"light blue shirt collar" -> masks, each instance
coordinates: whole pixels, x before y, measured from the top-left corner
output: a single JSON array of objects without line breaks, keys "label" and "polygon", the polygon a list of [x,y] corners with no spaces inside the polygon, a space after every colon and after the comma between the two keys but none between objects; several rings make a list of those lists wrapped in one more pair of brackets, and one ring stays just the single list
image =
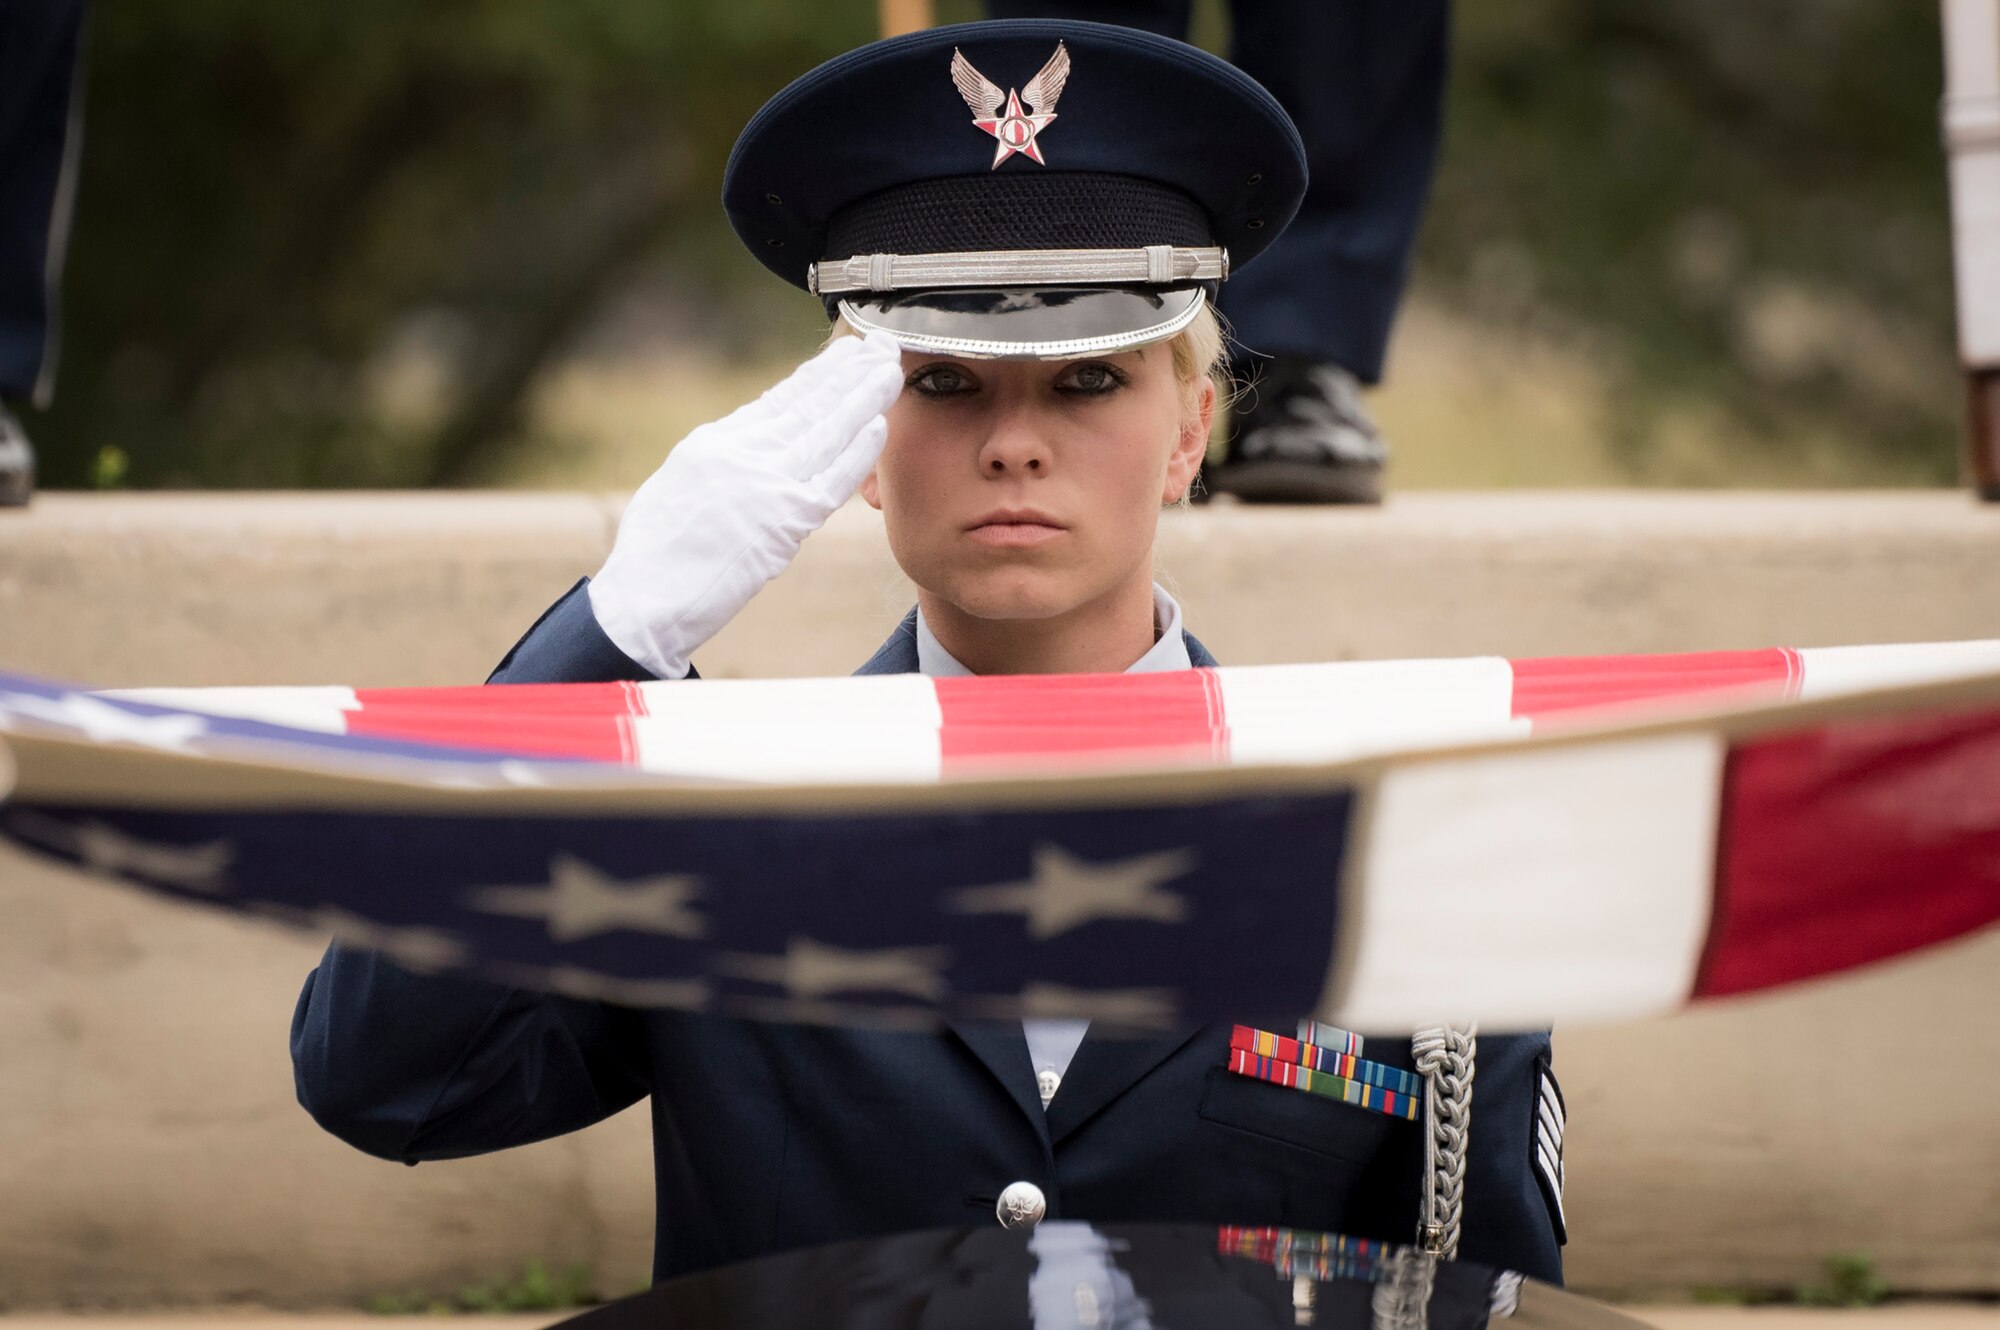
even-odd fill
[{"label": "light blue shirt collar", "polygon": [[[1123,672],[1143,673],[1193,669],[1186,642],[1181,605],[1156,582],[1153,589],[1157,638],[1153,646]],[[919,672],[930,677],[966,677],[973,673],[944,649],[932,633],[919,607],[916,622],[916,640]]]}]

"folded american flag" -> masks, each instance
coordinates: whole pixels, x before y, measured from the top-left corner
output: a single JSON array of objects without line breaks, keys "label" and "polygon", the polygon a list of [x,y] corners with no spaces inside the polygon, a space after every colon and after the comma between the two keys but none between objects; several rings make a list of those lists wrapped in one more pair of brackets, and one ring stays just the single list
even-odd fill
[{"label": "folded american flag", "polygon": [[0,735],[18,767],[0,835],[100,875],[342,936],[423,968],[464,969],[506,982],[613,1000],[785,1019],[923,1023],[943,1015],[1080,1017],[1145,1027],[1201,1019],[1319,1019],[1384,1034],[1448,1018],[1500,1028],[1625,1019],[1837,971],[1971,932],[2000,919],[2000,642],[1526,661],[1491,659],[1229,668],[1162,675],[860,679],[402,690],[204,689],[96,694],[0,675]]}]

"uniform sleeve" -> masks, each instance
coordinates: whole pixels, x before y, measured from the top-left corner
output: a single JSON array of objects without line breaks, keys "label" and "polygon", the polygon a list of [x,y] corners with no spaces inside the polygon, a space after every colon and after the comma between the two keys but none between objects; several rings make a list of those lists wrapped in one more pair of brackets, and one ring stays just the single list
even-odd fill
[{"label": "uniform sleeve", "polygon": [[[298,1100],[324,1128],[370,1154],[411,1163],[491,1151],[576,1130],[617,1112],[647,1093],[644,1020],[635,1012],[589,1001],[517,990],[462,977],[413,974],[378,954],[334,943],[305,983],[291,1025],[291,1049]],[[654,677],[610,643],[591,613],[584,579],[549,608],[507,654],[488,683],[648,680]]]},{"label": "uniform sleeve", "polygon": [[[1460,1256],[1466,1260],[1513,1270],[1552,1284],[1562,1283],[1561,1245],[1567,1240],[1561,1213],[1559,1096],[1550,1067],[1551,1047],[1548,1034],[1480,1036],[1478,1041]],[[1544,1145],[1552,1135],[1540,1125],[1551,1096],[1557,1118],[1551,1149]]]},{"label": "uniform sleeve", "polygon": [[604,632],[593,615],[587,590],[589,579],[581,579],[562,597],[550,606],[510,650],[486,681],[490,683],[653,681],[656,676],[621,651]]},{"label": "uniform sleeve", "polygon": [[459,977],[414,974],[374,952],[334,944],[305,983],[292,1022],[291,1049],[298,1100],[325,1130],[371,1155],[408,1163],[477,1154],[543,1139],[593,1124],[646,1095],[644,1020],[637,1013],[593,1002],[521,991]]}]

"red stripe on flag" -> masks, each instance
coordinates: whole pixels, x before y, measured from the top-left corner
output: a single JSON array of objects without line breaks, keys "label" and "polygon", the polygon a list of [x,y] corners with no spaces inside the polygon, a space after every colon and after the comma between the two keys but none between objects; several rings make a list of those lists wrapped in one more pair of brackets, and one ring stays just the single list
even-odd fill
[{"label": "red stripe on flag", "polygon": [[1069,755],[1156,754],[1178,750],[1216,758],[1226,755],[1227,730],[1214,671],[1206,669],[1134,675],[1055,675],[940,678],[934,681],[942,718],[940,739],[943,768],[1017,758]]},{"label": "red stripe on flag", "polygon": [[1785,647],[1764,650],[1599,657],[1565,657],[1524,659],[1511,662],[1513,673],[1512,716],[1526,718],[1589,707],[1623,704],[1728,689],[1764,687],[1781,696],[1796,695],[1800,673],[1798,653]]},{"label": "red stripe on flag", "polygon": [[359,709],[346,715],[348,733],[433,743],[485,751],[630,764],[636,755],[632,718],[645,713],[641,692],[629,682],[604,684],[508,685],[463,688],[359,690]]},{"label": "red stripe on flag", "polygon": [[601,683],[505,684],[465,687],[358,689],[354,695],[363,712],[435,711],[607,715],[644,715],[643,695],[632,682]]},{"label": "red stripe on flag", "polygon": [[1694,996],[1713,996],[1756,990],[1860,965],[1972,932],[2000,920],[2000,710],[1839,721],[1810,731],[1739,744],[1728,757],[1718,852],[1717,905]]}]

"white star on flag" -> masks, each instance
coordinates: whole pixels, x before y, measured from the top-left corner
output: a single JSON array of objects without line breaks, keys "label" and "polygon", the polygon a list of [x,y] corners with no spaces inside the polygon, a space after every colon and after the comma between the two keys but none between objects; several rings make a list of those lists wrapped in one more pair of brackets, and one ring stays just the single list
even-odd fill
[{"label": "white star on flag", "polygon": [[842,992],[875,991],[897,992],[932,1001],[941,1000],[947,988],[940,972],[950,957],[944,948],[899,948],[853,951],[827,946],[804,937],[792,937],[783,956],[739,954],[721,956],[715,966],[722,973],[781,986],[795,997],[816,998]]},{"label": "white star on flag", "polygon": [[1100,864],[1083,860],[1050,843],[1034,847],[1031,877],[1021,881],[960,889],[951,899],[952,907],[966,914],[1019,913],[1026,917],[1030,936],[1041,941],[1098,919],[1133,919],[1167,923],[1183,922],[1187,914],[1187,902],[1180,896],[1160,889],[1163,884],[1192,870],[1198,859],[1190,848],[1161,852]]},{"label": "white star on flag", "polygon": [[42,847],[75,856],[86,869],[108,875],[126,875],[210,894],[229,889],[223,875],[234,859],[232,847],[224,840],[194,845],[165,844],[135,838],[100,820],[86,819],[71,823],[24,809],[13,813],[9,826],[18,834]]},{"label": "white star on flag", "polygon": [[319,931],[329,933],[344,944],[382,953],[406,967],[417,971],[433,971],[464,963],[470,957],[467,948],[459,939],[436,929],[388,925],[327,905],[305,915],[305,922]]},{"label": "white star on flag", "polygon": [[1034,982],[1024,987],[1018,997],[994,997],[968,1001],[968,1006],[993,1019],[1083,1019],[1106,1024],[1137,1027],[1165,1028],[1176,1024],[1179,1003],[1173,990],[1157,988],[1117,989],[1080,989],[1052,983]]},{"label": "white star on flag", "polygon": [[547,886],[498,886],[473,889],[464,898],[470,907],[483,912],[544,921],[553,941],[569,942],[609,932],[625,930],[684,938],[700,938],[706,933],[706,920],[689,905],[701,892],[701,879],[690,875],[668,875],[630,880],[619,880],[564,852],[551,859]]},{"label": "white star on flag", "polygon": [[922,1005],[888,1005],[879,1003],[732,994],[717,1009],[730,1016],[770,1023],[864,1026],[874,1029],[931,1032],[936,1029],[938,1014],[934,1007]]},{"label": "white star on flag", "polygon": [[[190,741],[209,732],[206,718],[186,713],[155,716],[140,715],[83,693],[69,693],[55,700],[18,692],[0,692],[0,714],[8,711],[40,721],[82,731],[87,738],[100,742],[125,742],[176,752],[188,752]],[[0,715],[0,726],[4,726],[4,715]]]},{"label": "white star on flag", "polygon": [[506,967],[495,975],[517,985],[626,1007],[700,1010],[708,1005],[712,992],[706,980],[627,980],[575,967],[564,966],[545,969],[534,967]]}]

